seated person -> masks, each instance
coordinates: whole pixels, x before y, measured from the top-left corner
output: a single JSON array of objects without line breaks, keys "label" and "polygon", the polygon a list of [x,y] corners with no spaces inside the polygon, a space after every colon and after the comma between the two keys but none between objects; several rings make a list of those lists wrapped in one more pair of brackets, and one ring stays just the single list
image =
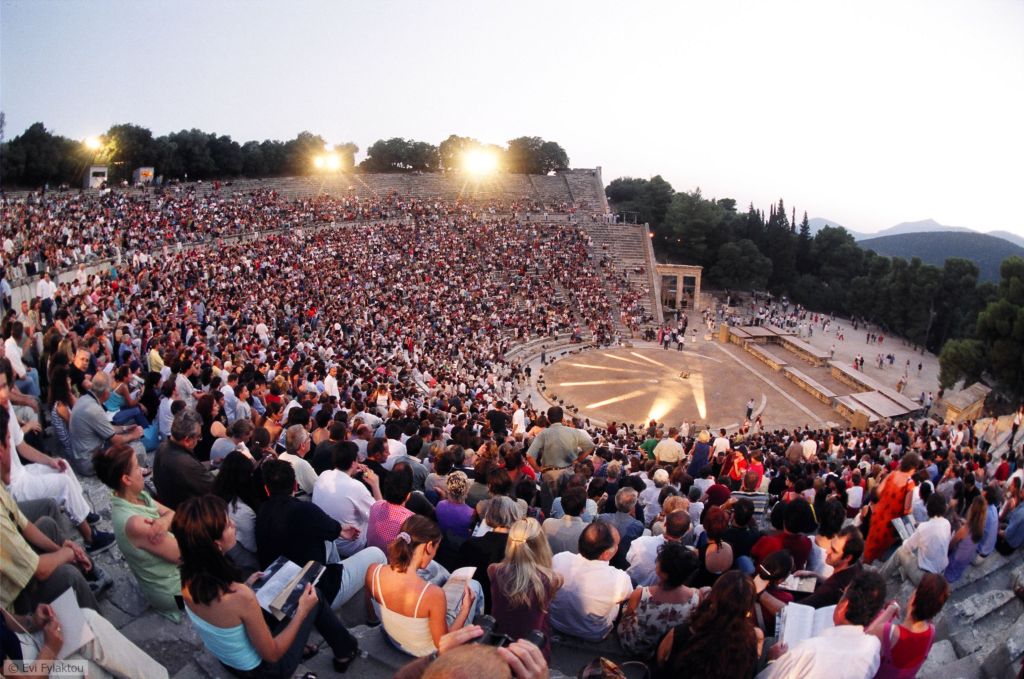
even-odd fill
[{"label": "seated person", "polygon": [[169,530],[175,513],[154,500],[145,489],[144,478],[133,448],[122,444],[97,453],[93,457],[93,465],[98,478],[112,490],[111,505],[111,520],[118,545],[143,594],[156,611],[175,622],[180,621],[180,612],[175,597],[180,596],[181,584],[178,565],[180,554],[176,540]]},{"label": "seated person", "polygon": [[634,540],[627,556],[628,567],[627,572],[633,583],[638,586],[656,584],[657,580],[656,569],[656,561],[657,555],[662,546],[668,542],[681,542],[685,545],[691,533],[690,528],[690,517],[686,511],[675,511],[667,516],[665,522],[666,527],[665,534],[654,536],[643,536]]},{"label": "seated person", "polygon": [[908,601],[906,614],[902,623],[894,622],[899,613],[899,607],[894,601],[884,609],[867,628],[866,632],[877,637],[881,643],[880,667],[876,676],[887,677],[915,677],[928,656],[935,638],[935,628],[929,621],[940,612],[949,596],[949,583],[941,574],[926,573]]},{"label": "seated person", "polygon": [[553,556],[552,567],[556,575],[562,577],[563,585],[552,600],[550,614],[552,627],[561,632],[595,642],[604,639],[612,629],[621,603],[628,598],[633,589],[629,576],[609,563],[617,551],[619,538],[615,527],[605,522],[591,522],[579,537],[579,553],[563,552]]},{"label": "seated person", "polygon": [[438,650],[442,636],[452,630],[459,630],[482,612],[483,602],[482,593],[476,580],[466,580],[460,588],[452,587],[444,589],[421,576],[433,570],[439,580],[447,579],[448,573],[442,569],[429,569],[441,539],[441,534],[435,522],[417,515],[411,515],[400,527],[399,533],[389,546],[387,563],[368,570],[365,577],[365,584],[378,608],[383,630],[394,645],[405,653],[419,657],[430,655]]},{"label": "seated person", "polygon": [[[58,524],[51,517],[41,517],[36,524],[30,523],[6,488],[10,481],[11,458],[16,456],[9,448],[7,436],[0,436],[0,532],[3,554],[0,564],[0,606],[21,613],[33,611],[39,603],[50,603],[70,587],[74,592],[80,607],[96,609],[98,605],[96,597],[82,572],[94,569],[92,563],[81,546],[70,540],[60,541]],[[0,407],[0,432],[6,431],[9,415],[7,409]]]},{"label": "seated person", "polygon": [[381,500],[380,482],[376,474],[357,461],[358,448],[351,442],[343,441],[333,445],[332,468],[322,472],[314,487],[312,502],[332,518],[340,523],[358,528],[360,533],[353,540],[339,538],[334,542],[340,556],[347,557],[365,548],[370,511],[375,500]]},{"label": "seated person", "polygon": [[467,643],[484,635],[484,628],[474,625],[470,625],[444,635],[439,644],[439,653],[436,658],[432,655],[413,660],[398,670],[393,679],[419,679],[425,676],[448,679],[476,679],[483,676],[492,679],[544,679],[549,676],[548,663],[540,650],[532,642],[520,639],[506,646],[497,646],[481,643]]},{"label": "seated person", "polygon": [[563,552],[578,553],[579,537],[588,524],[582,520],[581,515],[586,502],[586,494],[582,486],[569,486],[560,498],[564,512],[560,518],[547,518],[542,525],[543,529],[549,541],[553,555]]},{"label": "seated person", "polygon": [[213,476],[200,461],[193,456],[192,452],[202,437],[202,419],[198,412],[191,408],[184,408],[175,416],[171,426],[171,436],[161,443],[155,454],[153,468],[153,479],[160,501],[174,511],[178,504],[188,499],[212,492],[213,484]]},{"label": "seated person", "polygon": [[621,536],[619,550],[611,562],[613,566],[624,570],[628,565],[626,557],[633,540],[643,535],[644,529],[642,522],[635,518],[635,511],[638,498],[638,493],[633,488],[625,487],[619,489],[615,494],[616,512],[600,514],[598,518],[615,526]]},{"label": "seated person", "polygon": [[732,514],[731,522],[722,539],[731,545],[737,568],[749,575],[753,575],[754,571],[753,562],[750,557],[751,550],[761,535],[754,519],[754,505],[750,500],[740,498],[731,506]]},{"label": "seated person", "polygon": [[505,555],[509,529],[519,515],[518,508],[514,501],[507,497],[497,496],[488,501],[484,521],[489,530],[482,535],[468,539],[459,551],[461,567],[470,566],[475,567],[474,579],[479,582],[484,593],[485,610],[490,611],[490,582],[488,574],[488,566],[501,562]]},{"label": "seated person", "polygon": [[668,542],[659,550],[656,564],[657,584],[637,587],[627,601],[618,625],[618,636],[623,649],[632,655],[647,658],[654,652],[660,640],[672,626],[685,624],[701,601],[701,590],[685,585],[699,568],[699,557],[690,549],[677,542]]},{"label": "seated person", "polygon": [[[259,569],[255,528],[257,512],[264,498],[262,479],[251,458],[236,450],[223,458],[214,483],[213,493],[227,502],[230,519],[235,522],[237,544],[229,555],[246,576]],[[237,420],[236,424],[246,420]]]},{"label": "seated person", "polygon": [[778,679],[809,676],[826,676],[838,679],[872,679],[880,665],[880,643],[876,637],[865,632],[865,628],[881,610],[886,597],[886,585],[881,575],[872,571],[864,571],[851,581],[833,614],[834,627],[823,630],[820,635],[799,642],[790,649],[784,644],[778,643],[769,650],[769,657],[774,660],[758,675],[758,679]]},{"label": "seated person", "polygon": [[522,638],[537,629],[545,634],[545,643],[542,650],[547,660],[551,656],[550,602],[562,583],[552,568],[552,554],[546,537],[536,519],[529,518],[516,521],[510,529],[504,557],[500,563],[491,564],[488,568],[491,592],[491,613],[498,622],[495,631],[515,639]]},{"label": "seated person", "polygon": [[358,529],[335,521],[314,504],[294,497],[297,486],[294,467],[283,460],[272,460],[263,464],[261,470],[263,481],[269,496],[259,508],[255,525],[257,555],[260,566],[264,568],[282,555],[302,567],[310,560],[327,565],[318,586],[327,597],[325,604],[334,607],[342,605],[361,589],[368,568],[375,563],[384,563],[385,557],[379,549],[368,547],[339,563],[329,563],[329,548],[339,536],[352,541],[358,534]]},{"label": "seated person", "polygon": [[[323,593],[308,583],[299,601],[296,613],[271,629],[250,585],[254,578],[242,584],[239,572],[225,555],[235,544],[235,529],[228,516],[226,503],[217,496],[206,495],[187,500],[177,509],[172,528],[182,553],[181,580],[186,612],[207,649],[235,676],[291,677],[303,656],[306,642],[314,625],[332,650],[334,669],[343,673],[358,656],[358,644],[331,609]],[[278,464],[291,468],[285,461]]]},{"label": "seated person", "polygon": [[459,471],[450,471],[445,478],[446,497],[437,504],[436,514],[438,523],[446,542],[459,546],[469,538],[476,515],[473,508],[466,504],[466,497],[469,486],[469,482],[465,474]]},{"label": "seated person", "polygon": [[371,506],[367,525],[366,544],[385,551],[399,532],[404,521],[414,513],[404,505],[412,494],[413,476],[412,471],[406,465],[388,473],[381,483],[381,498]]},{"label": "seated person", "polygon": [[[64,632],[52,608],[45,604],[39,604],[31,615],[18,616],[0,609],[0,636],[3,640],[0,650],[0,665],[8,672],[8,660],[24,668],[17,676],[69,676],[51,670],[64,643]],[[108,620],[94,610],[86,608],[81,610],[86,624],[92,634],[91,640],[63,660],[69,664],[85,663],[87,667],[87,676],[145,677],[149,679],[168,679],[167,670],[119,632]],[[41,631],[43,636],[41,648],[32,633]]]},{"label": "seated person", "polygon": [[779,511],[783,512],[783,530],[762,536],[751,550],[751,556],[756,564],[772,553],[784,549],[788,550],[794,559],[795,569],[801,570],[806,568],[811,549],[811,540],[803,532],[808,530],[813,531],[814,520],[810,504],[802,498],[797,498],[784,505]]},{"label": "seated person", "polygon": [[929,520],[917,526],[914,532],[896,551],[883,566],[880,571],[885,578],[894,573],[901,573],[908,580],[915,585],[919,583],[924,573],[929,572],[943,574],[948,564],[948,553],[952,534],[950,522],[945,517],[948,502],[942,493],[937,492],[928,497],[927,506]]}]

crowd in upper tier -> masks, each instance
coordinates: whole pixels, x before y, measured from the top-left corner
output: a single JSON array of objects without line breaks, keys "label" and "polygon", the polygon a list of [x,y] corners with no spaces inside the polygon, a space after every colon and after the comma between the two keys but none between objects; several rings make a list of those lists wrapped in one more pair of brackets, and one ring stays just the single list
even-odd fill
[{"label": "crowd in upper tier", "polygon": [[[62,284],[40,278],[36,299],[4,314],[0,393],[4,557],[0,580],[4,658],[51,659],[62,644],[49,604],[70,587],[95,636],[77,655],[114,676],[166,676],[166,672],[93,611],[110,582],[91,558],[117,544],[148,603],[172,624],[191,624],[210,651],[234,677],[289,676],[316,648],[307,645],[313,626],[325,640],[337,672],[359,663],[357,643],[336,610],[357,595],[391,644],[411,657],[399,675],[455,677],[465,666],[502,676],[545,677],[556,634],[597,642],[611,637],[660,677],[914,677],[935,638],[933,624],[955,581],[994,552],[1012,553],[1024,544],[1023,464],[1018,446],[993,457],[994,432],[982,426],[903,423],[869,430],[712,430],[693,422],[596,426],[531,402],[530,367],[504,357],[515,344],[564,332],[614,342],[616,313],[636,313],[630,279],[606,286],[586,233],[576,224],[528,220],[505,205],[483,210],[433,201],[319,199],[282,205],[271,193],[224,198],[230,210],[188,193],[141,203],[117,194],[91,199],[45,196],[35,205],[5,202],[4,213],[34,219],[51,235],[51,261],[72,264],[86,238],[99,258],[115,233],[122,235],[122,261]],[[325,567],[280,620],[261,609],[261,575],[282,557],[301,567],[313,560]],[[111,489],[110,532],[83,498],[79,476],[95,476]],[[830,608],[828,629],[804,641],[779,627],[808,610]],[[146,254],[144,246],[245,233],[252,238]],[[916,591],[903,611],[886,590],[893,577],[909,580]],[[13,234],[14,253],[39,244],[31,227]],[[507,637],[504,647],[466,643],[485,635]],[[900,542],[893,522],[904,516],[911,535]],[[75,528],[75,538],[59,533],[62,513]],[[17,644],[34,629],[42,633],[36,646]]]}]

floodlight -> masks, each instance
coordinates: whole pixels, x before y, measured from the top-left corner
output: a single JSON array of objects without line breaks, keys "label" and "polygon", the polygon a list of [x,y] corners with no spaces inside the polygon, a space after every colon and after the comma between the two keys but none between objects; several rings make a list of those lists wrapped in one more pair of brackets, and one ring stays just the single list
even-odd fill
[{"label": "floodlight", "polygon": [[495,153],[479,148],[474,148],[466,151],[463,155],[463,167],[465,171],[473,174],[480,175],[490,173],[497,169],[498,159]]},{"label": "floodlight", "polygon": [[102,142],[100,138],[95,136],[90,136],[83,142],[86,148],[93,151],[97,151],[102,148]]},{"label": "floodlight", "polygon": [[323,155],[319,155],[314,158],[314,166],[318,169],[323,169],[325,166],[325,158]]},{"label": "floodlight", "polygon": [[339,155],[335,153],[329,153],[324,156],[324,164],[326,169],[332,171],[338,171],[341,167],[341,159]]}]

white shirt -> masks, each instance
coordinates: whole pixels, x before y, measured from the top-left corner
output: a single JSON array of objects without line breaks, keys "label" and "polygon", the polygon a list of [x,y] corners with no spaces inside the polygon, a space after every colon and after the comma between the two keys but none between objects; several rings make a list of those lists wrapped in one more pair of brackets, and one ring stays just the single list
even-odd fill
[{"label": "white shirt", "polygon": [[723,453],[728,451],[730,448],[730,444],[729,439],[723,436],[718,436],[720,437],[715,438],[712,445],[713,450],[713,454]]},{"label": "white shirt", "polygon": [[807,438],[801,444],[803,451],[803,456],[805,460],[810,460],[817,456],[817,442],[813,439]]},{"label": "white shirt", "polygon": [[840,625],[822,631],[820,635],[797,643],[773,663],[769,665],[758,675],[758,679],[872,679],[879,668],[881,644],[876,637],[865,633],[863,627],[858,625]]},{"label": "white shirt", "polygon": [[37,286],[37,297],[44,299],[52,299],[56,293],[57,287],[55,283],[51,280],[49,281],[44,278],[38,281]]},{"label": "white shirt", "polygon": [[611,566],[608,562],[599,560],[591,561],[580,555],[568,552],[562,552],[553,556],[552,563],[553,570],[563,577],[563,584],[556,594],[550,606],[550,621],[553,628],[565,633],[595,642],[602,640],[611,631],[621,603],[628,598],[633,589],[628,574]]},{"label": "white shirt", "polygon": [[324,381],[324,392],[329,396],[340,398],[340,394],[336,377],[328,374]]},{"label": "white shirt", "polygon": [[512,416],[512,434],[525,433],[525,414],[524,409],[520,408],[515,410]]},{"label": "white shirt", "polygon": [[407,446],[401,441],[393,439],[387,439],[387,445],[389,453],[387,460],[381,465],[390,472],[399,459],[407,456]]},{"label": "white shirt", "polygon": [[638,586],[645,586],[657,583],[657,576],[655,570],[655,565],[658,551],[666,541],[663,535],[655,536],[642,536],[633,540],[625,558],[629,564],[626,572],[634,583]]},{"label": "white shirt", "polygon": [[317,479],[317,475],[309,462],[298,456],[287,453],[282,453],[278,459],[289,462],[294,468],[297,482],[300,490],[308,494],[313,494]]},{"label": "white shirt", "polygon": [[852,509],[860,509],[863,503],[863,497],[864,489],[860,486],[852,486],[847,489],[848,507]]},{"label": "white shirt", "polygon": [[653,451],[654,458],[659,462],[670,463],[678,462],[683,456],[683,450],[682,445],[673,439],[669,438],[665,438],[656,445]]},{"label": "white shirt", "polygon": [[945,517],[934,517],[918,525],[915,531],[904,544],[917,552],[918,565],[923,571],[942,574],[948,565],[948,551],[951,539],[951,525]]},{"label": "white shirt", "polygon": [[332,469],[326,471],[316,480],[311,501],[332,518],[344,525],[353,525],[365,533],[367,528],[370,509],[375,500],[365,485],[340,470]]},{"label": "white shirt", "polygon": [[[22,351],[13,337],[8,337],[4,343],[4,350],[6,358],[10,361],[16,379],[24,379],[27,374],[27,370],[22,361]],[[9,385],[12,387],[15,385]]]}]

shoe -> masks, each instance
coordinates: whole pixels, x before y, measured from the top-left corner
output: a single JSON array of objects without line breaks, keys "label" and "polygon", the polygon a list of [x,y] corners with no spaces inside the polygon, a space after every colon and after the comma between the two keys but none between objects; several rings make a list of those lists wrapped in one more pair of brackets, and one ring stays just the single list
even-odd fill
[{"label": "shoe", "polygon": [[91,525],[97,524],[101,519],[100,515],[94,512],[90,512],[86,518],[86,522]]},{"label": "shoe", "polygon": [[332,658],[333,669],[339,673],[346,673],[352,662],[360,656],[360,652],[358,646],[349,655],[344,658],[340,658],[336,657]]},{"label": "shoe", "polygon": [[92,542],[86,545],[86,550],[88,554],[94,556],[110,549],[115,543],[115,537],[113,533],[98,530],[94,530]]},{"label": "shoe", "polygon": [[113,578],[100,568],[95,567],[86,574],[86,578],[90,589],[97,598],[114,584]]}]

